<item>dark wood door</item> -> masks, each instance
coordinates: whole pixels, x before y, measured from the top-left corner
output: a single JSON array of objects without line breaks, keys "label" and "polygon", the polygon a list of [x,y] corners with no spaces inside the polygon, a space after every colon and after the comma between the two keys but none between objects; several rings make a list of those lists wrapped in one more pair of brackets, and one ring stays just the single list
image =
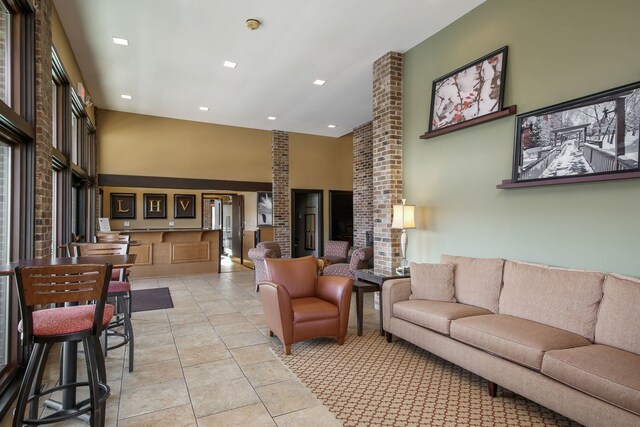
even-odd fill
[{"label": "dark wood door", "polygon": [[243,264],[243,243],[244,221],[244,197],[241,195],[232,195],[232,250],[233,256],[236,256],[240,258],[240,263]]}]

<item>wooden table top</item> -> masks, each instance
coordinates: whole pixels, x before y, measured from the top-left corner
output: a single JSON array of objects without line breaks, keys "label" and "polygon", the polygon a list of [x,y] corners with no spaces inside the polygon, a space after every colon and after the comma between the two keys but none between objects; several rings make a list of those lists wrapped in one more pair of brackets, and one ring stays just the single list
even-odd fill
[{"label": "wooden table top", "polygon": [[112,264],[113,268],[127,268],[133,266],[135,261],[136,255],[130,254],[128,255],[110,255],[98,256],[76,257],[66,257],[42,259],[35,259],[21,260],[0,266],[0,276],[10,276],[14,274],[15,268],[19,266],[23,267],[28,266],[45,266],[68,265],[95,264],[103,264],[108,263]]}]

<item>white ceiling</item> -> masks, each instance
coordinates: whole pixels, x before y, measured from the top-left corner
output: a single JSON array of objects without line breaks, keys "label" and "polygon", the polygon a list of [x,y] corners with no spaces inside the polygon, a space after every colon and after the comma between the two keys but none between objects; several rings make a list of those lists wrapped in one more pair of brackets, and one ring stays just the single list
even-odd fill
[{"label": "white ceiling", "polygon": [[[93,101],[98,108],[196,121],[269,130],[275,129],[336,137],[349,133],[353,128],[371,120],[372,63],[388,51],[405,52],[483,2],[483,0],[183,0],[54,0],[55,4]],[[251,31],[244,26],[247,18],[255,18],[263,22],[259,30]],[[129,46],[114,45],[112,36],[129,39]],[[226,60],[237,62],[237,69],[224,68],[221,64]],[[327,80],[324,86],[312,85],[315,79]],[[120,94],[131,94],[132,100],[121,99]],[[267,116],[277,116],[277,121],[268,121]],[[199,111],[200,106],[209,107],[209,111]]]}]

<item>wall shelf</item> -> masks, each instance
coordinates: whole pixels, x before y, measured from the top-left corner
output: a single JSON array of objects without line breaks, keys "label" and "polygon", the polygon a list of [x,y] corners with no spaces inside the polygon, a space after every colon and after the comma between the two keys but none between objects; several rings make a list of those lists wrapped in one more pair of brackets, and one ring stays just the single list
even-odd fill
[{"label": "wall shelf", "polygon": [[511,179],[507,180],[503,180],[501,184],[496,185],[496,189],[504,189],[521,188],[557,185],[579,183],[609,181],[618,180],[635,179],[640,178],[640,171],[634,171],[632,172],[624,172],[612,174],[607,174],[587,176],[561,178],[557,178],[545,180],[538,180],[514,182]]},{"label": "wall shelf", "polygon": [[517,113],[517,105],[513,105],[502,109],[502,110],[456,124],[432,131],[428,131],[418,137],[421,139],[428,139],[462,129],[506,117]]}]

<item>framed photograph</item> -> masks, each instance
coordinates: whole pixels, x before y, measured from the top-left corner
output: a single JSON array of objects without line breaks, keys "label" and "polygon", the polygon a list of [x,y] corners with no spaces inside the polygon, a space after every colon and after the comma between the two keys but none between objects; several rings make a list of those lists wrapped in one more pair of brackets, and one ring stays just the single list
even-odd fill
[{"label": "framed photograph", "polygon": [[110,193],[110,219],[136,219],[136,193]]},{"label": "framed photograph", "polygon": [[191,194],[174,194],[174,218],[195,218],[195,204],[196,200],[195,195]]},{"label": "framed photograph", "polygon": [[147,193],[143,194],[144,204],[144,219],[162,219],[166,218],[166,194],[152,194]]},{"label": "framed photograph", "polygon": [[638,171],[638,156],[640,113],[640,82],[598,93],[516,116],[513,178],[514,182],[554,179],[572,177],[582,177],[588,181],[590,176],[634,171]]},{"label": "framed photograph", "polygon": [[257,226],[273,226],[273,200],[271,192],[257,192]]},{"label": "framed photograph", "polygon": [[504,94],[504,81],[506,72],[507,54],[507,45],[497,50],[488,54],[433,81],[429,127],[429,133],[438,130],[484,116],[492,113],[496,113],[502,110]]}]

